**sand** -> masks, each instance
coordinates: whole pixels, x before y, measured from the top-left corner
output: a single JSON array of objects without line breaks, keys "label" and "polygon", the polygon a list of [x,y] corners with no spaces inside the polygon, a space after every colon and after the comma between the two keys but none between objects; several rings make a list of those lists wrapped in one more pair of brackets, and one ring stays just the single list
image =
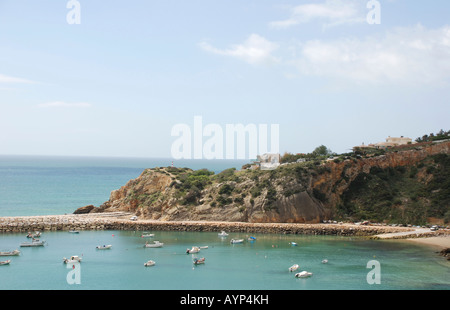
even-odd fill
[{"label": "sand", "polygon": [[439,250],[441,250],[445,248],[450,248],[450,235],[446,235],[448,236],[442,236],[423,238],[413,238],[405,239],[412,242],[423,244],[431,247],[433,247]]}]

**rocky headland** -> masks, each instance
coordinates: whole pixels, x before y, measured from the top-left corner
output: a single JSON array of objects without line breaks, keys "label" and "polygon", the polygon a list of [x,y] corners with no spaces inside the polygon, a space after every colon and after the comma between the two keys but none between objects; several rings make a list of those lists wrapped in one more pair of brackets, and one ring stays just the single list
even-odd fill
[{"label": "rocky headland", "polygon": [[91,205],[78,209],[74,213],[130,212],[142,220],[173,221],[200,221],[256,223],[305,223],[312,224],[335,219],[354,222],[364,220],[375,222],[412,224],[419,225],[436,222],[443,225],[449,214],[450,141],[437,143],[419,144],[384,152],[380,155],[348,156],[327,160],[285,164],[274,170],[245,169],[241,170],[229,169],[217,174],[205,169],[194,171],[188,168],[162,167],[147,169],[137,178],[130,181],[120,188],[112,191],[109,200],[97,207]]}]

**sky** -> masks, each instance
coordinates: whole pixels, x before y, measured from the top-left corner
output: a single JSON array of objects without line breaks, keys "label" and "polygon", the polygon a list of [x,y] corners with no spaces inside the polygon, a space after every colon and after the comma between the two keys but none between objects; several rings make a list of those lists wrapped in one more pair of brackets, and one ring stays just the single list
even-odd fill
[{"label": "sky", "polygon": [[178,124],[185,124],[194,131],[194,117],[201,117],[203,126],[214,123],[225,130],[227,124],[279,125],[279,152],[306,153],[323,144],[336,153],[348,152],[353,146],[384,141],[389,136],[405,136],[414,139],[425,134],[450,129],[450,2],[446,0],[423,1],[403,0],[276,0],[167,0],[163,1],[49,0],[0,0],[0,154],[15,155],[107,156],[122,157],[172,157],[172,145],[178,138],[171,131]]}]

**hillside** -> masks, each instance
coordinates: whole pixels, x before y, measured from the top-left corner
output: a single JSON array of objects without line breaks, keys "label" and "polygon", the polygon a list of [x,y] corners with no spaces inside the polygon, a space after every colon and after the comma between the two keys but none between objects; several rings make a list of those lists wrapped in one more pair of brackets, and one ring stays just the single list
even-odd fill
[{"label": "hillside", "polygon": [[246,169],[241,170],[229,169],[217,174],[207,170],[193,170],[186,168],[167,167],[147,169],[137,178],[111,193],[110,199],[99,207],[81,208],[75,212],[130,211],[143,218],[167,221],[184,220],[199,221],[203,220],[214,221],[309,223],[316,223],[331,219],[356,221],[365,220],[380,222],[412,224],[441,223],[449,220],[450,190],[450,141],[439,142],[429,142],[369,155],[352,154],[327,160],[285,164],[274,170],[267,171]]}]

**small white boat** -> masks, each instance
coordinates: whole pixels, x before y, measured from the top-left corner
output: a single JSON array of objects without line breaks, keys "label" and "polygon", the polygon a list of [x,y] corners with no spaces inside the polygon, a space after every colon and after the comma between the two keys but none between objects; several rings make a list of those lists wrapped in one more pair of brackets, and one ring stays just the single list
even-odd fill
[{"label": "small white boat", "polygon": [[33,239],[32,242],[25,242],[20,244],[20,247],[35,247],[44,246],[45,242],[46,241],[41,241],[38,239]]},{"label": "small white boat", "polygon": [[0,256],[17,256],[21,253],[20,252],[19,250],[13,250],[15,251],[10,251],[0,252]]},{"label": "small white boat", "polygon": [[154,262],[156,261],[151,260],[147,261],[145,264],[144,262],[144,266],[148,267],[149,266],[153,266],[157,263]]},{"label": "small white boat", "polygon": [[149,248],[158,248],[163,247],[164,244],[158,241],[154,241],[154,243],[153,244],[149,244],[147,241],[146,244],[145,243],[144,247]]},{"label": "small white boat", "polygon": [[64,256],[63,261],[66,264],[81,263],[82,259],[78,256],[71,256],[71,258],[69,259],[65,258]]},{"label": "small white boat", "polygon": [[199,258],[201,259],[197,258],[194,258],[193,261],[194,265],[204,264],[205,262],[205,258]]},{"label": "small white boat", "polygon": [[323,260],[322,261],[323,265],[324,264],[328,263],[328,261],[329,260],[325,259]]},{"label": "small white boat", "polygon": [[186,253],[189,254],[194,254],[200,252],[200,248],[196,246],[194,246],[190,249],[187,249]]},{"label": "small white boat", "polygon": [[290,268],[289,266],[289,271],[291,272],[296,271],[299,267],[299,265],[297,264],[292,265]]},{"label": "small white boat", "polygon": [[78,234],[79,234],[79,231],[77,230],[69,230],[69,233]]},{"label": "small white boat", "polygon": [[200,249],[208,249],[208,246],[200,246]]},{"label": "small white boat", "polygon": [[223,231],[217,235],[220,237],[225,237],[229,235],[224,231]]},{"label": "small white boat", "polygon": [[141,237],[142,238],[154,237],[154,234],[142,234]]},{"label": "small white boat", "polygon": [[297,246],[297,243],[293,242],[288,243],[292,246]]},{"label": "small white boat", "polygon": [[102,250],[109,249],[113,246],[111,245],[103,245],[101,246],[97,246],[96,249]]},{"label": "small white boat", "polygon": [[0,265],[9,265],[11,261],[12,260],[8,260],[4,261],[0,261]]},{"label": "small white boat", "polygon": [[41,236],[41,233],[37,231],[33,234],[30,232],[28,233],[27,238],[37,238]]},{"label": "small white boat", "polygon": [[229,242],[232,244],[236,244],[245,242],[244,241],[244,239],[233,239]]},{"label": "small white boat", "polygon": [[294,277],[299,278],[307,278],[312,276],[312,273],[311,272],[303,271],[294,275],[296,276]]}]

